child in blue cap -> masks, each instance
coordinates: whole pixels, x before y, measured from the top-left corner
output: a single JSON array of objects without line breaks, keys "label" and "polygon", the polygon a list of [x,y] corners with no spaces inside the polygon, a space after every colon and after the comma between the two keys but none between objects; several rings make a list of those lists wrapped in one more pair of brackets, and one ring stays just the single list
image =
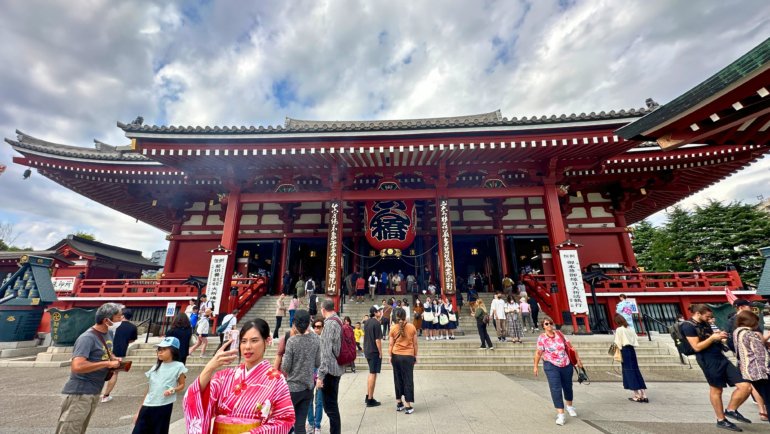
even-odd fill
[{"label": "child in blue cap", "polygon": [[187,369],[184,364],[179,361],[179,350],[180,342],[178,338],[169,336],[163,339],[159,344],[155,345],[157,349],[157,364],[145,374],[149,380],[148,391],[141,407],[134,420],[135,425],[132,434],[155,433],[168,433],[173,404],[176,400],[177,394],[184,391]]}]

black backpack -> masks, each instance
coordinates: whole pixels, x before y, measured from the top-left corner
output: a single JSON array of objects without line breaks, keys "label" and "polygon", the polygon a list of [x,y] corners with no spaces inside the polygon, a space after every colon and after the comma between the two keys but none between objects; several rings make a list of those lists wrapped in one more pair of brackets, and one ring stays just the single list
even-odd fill
[{"label": "black backpack", "polygon": [[[694,350],[687,339],[683,334],[681,328],[684,322],[678,322],[669,328],[669,332],[679,353],[687,356],[696,354],[695,350]],[[698,330],[697,325],[695,330]]]}]

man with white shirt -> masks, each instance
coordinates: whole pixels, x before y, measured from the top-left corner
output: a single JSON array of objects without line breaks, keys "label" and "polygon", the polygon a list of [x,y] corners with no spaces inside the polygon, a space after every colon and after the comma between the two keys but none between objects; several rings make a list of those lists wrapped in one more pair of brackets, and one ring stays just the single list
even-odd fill
[{"label": "man with white shirt", "polygon": [[490,313],[491,317],[494,321],[498,337],[498,341],[505,341],[505,323],[506,319],[505,314],[505,302],[503,299],[502,294],[499,290],[495,295],[495,296],[490,306]]}]

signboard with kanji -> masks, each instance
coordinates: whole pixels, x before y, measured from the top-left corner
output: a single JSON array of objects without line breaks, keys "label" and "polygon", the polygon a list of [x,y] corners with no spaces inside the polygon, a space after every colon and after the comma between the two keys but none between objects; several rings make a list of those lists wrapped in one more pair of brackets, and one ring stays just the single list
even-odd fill
[{"label": "signboard with kanji", "polygon": [[570,312],[575,313],[588,313],[588,306],[586,297],[585,286],[582,277],[582,270],[579,261],[577,250],[560,250],[559,253],[565,285],[565,289],[569,305]]},{"label": "signboard with kanji", "polygon": [[70,292],[74,290],[75,282],[76,277],[52,277],[51,280],[53,285],[54,291],[59,292]]},{"label": "signboard with kanji", "polygon": [[211,259],[210,268],[207,281],[206,294],[208,298],[208,302],[212,303],[213,307],[213,312],[219,312],[221,298],[225,280],[226,278],[225,274],[228,255],[214,254]]}]

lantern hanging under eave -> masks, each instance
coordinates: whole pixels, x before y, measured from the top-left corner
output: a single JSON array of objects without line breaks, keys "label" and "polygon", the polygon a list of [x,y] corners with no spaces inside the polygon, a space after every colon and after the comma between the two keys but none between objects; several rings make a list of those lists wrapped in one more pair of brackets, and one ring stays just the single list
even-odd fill
[{"label": "lantern hanging under eave", "polygon": [[[416,235],[416,210],[413,200],[397,200],[398,193],[393,192],[394,199],[381,201],[369,201],[365,203],[366,238],[369,244],[377,250],[395,249],[399,251],[406,249],[413,243]],[[399,190],[398,184],[394,182],[384,182],[377,189],[382,190]]]}]

